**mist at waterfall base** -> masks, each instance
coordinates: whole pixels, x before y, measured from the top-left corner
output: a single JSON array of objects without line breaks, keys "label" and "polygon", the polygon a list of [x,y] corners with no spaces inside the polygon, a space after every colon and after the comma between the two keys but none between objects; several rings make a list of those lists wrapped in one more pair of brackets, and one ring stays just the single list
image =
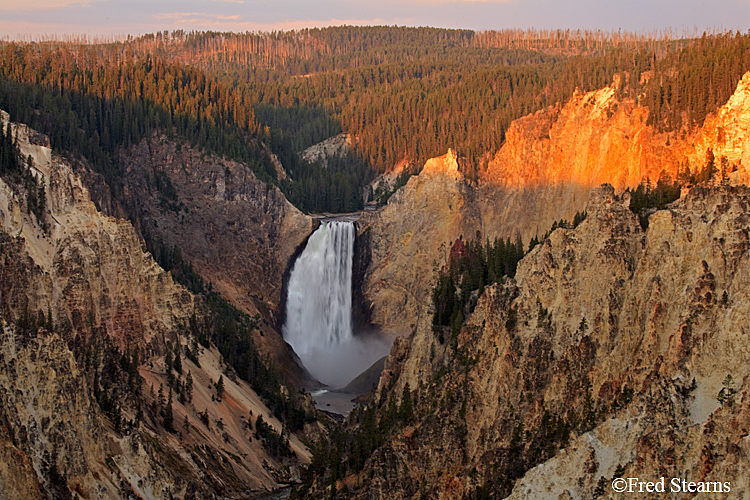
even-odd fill
[{"label": "mist at waterfall base", "polygon": [[355,232],[353,222],[328,221],[323,223],[310,237],[306,246],[294,265],[289,279],[284,337],[300,358],[306,368],[316,379],[332,388],[341,388],[389,352],[391,341],[378,335],[354,335],[352,324],[352,266]]}]

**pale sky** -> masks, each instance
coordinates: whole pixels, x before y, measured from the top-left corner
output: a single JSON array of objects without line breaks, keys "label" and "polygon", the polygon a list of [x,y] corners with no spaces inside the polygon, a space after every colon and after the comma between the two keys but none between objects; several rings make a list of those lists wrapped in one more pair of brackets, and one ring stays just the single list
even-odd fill
[{"label": "pale sky", "polygon": [[650,32],[672,28],[680,35],[685,31],[739,30],[744,33],[750,29],[750,0],[314,0],[129,0],[0,0],[0,39],[36,38],[54,35],[71,34],[108,37],[114,35],[151,33],[164,30],[265,31],[341,25],[377,25],[426,26],[482,30],[512,28],[542,28],[622,30],[640,32]]}]

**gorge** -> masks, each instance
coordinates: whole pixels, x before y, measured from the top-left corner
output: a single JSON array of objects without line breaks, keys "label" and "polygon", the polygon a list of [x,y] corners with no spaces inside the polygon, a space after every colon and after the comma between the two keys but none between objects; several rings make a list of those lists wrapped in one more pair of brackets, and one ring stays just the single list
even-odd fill
[{"label": "gorge", "polygon": [[[549,109],[515,122],[482,183],[466,182],[456,151],[431,160],[378,212],[364,215],[359,224],[373,243],[367,287],[375,324],[408,334],[394,343],[371,406],[349,418],[349,434],[327,450],[329,460],[354,459],[361,453],[356,437],[388,429],[367,460],[348,462],[344,470],[317,469],[308,494],[314,496],[336,480],[337,498],[434,498],[581,498],[604,495],[612,478],[646,476],[651,469],[669,477],[732,478],[739,491],[747,487],[734,471],[744,468],[747,445],[746,396],[739,397],[748,380],[744,319],[745,298],[747,197],[746,182],[750,107],[750,74],[744,75],[727,103],[706,119],[704,126],[683,137],[661,136],[644,122],[644,109],[617,99],[613,87],[575,96],[561,109]],[[576,210],[588,214],[580,227],[561,226],[519,262],[518,275],[487,287],[461,329],[443,332],[431,321],[430,291],[435,267],[451,269],[455,241],[467,241],[477,230],[482,239],[519,233],[529,238],[561,217],[571,221]],[[651,209],[648,225],[642,226],[631,209],[631,192],[623,191],[639,178],[676,178],[682,168],[696,175],[713,168],[709,184],[690,188],[663,210]],[[598,187],[606,178],[618,185]],[[439,450],[462,450],[454,455]]]},{"label": "gorge", "polygon": [[[730,481],[734,492],[748,489],[750,73],[709,87],[724,100],[697,113],[701,87],[688,77],[750,70],[750,34],[676,42],[652,56],[638,43],[572,57],[560,52],[470,46],[471,32],[343,28],[261,38],[269,47],[282,48],[251,76],[228,64],[232,51],[200,51],[243,36],[189,35],[190,44],[145,38],[76,52],[60,47],[5,44],[0,52],[0,498],[253,498],[293,484],[293,498],[577,498],[611,497],[608,483],[622,475]],[[346,418],[315,409],[314,393],[339,390],[364,370],[376,375]],[[369,200],[356,222],[302,212],[298,207],[337,207],[334,213]],[[682,99],[654,98],[653,89],[680,88]],[[342,55],[342,39],[372,42]],[[318,154],[303,161],[299,153],[312,142]],[[407,40],[403,52],[391,52],[390,39]],[[164,47],[197,64],[182,67]]]}]

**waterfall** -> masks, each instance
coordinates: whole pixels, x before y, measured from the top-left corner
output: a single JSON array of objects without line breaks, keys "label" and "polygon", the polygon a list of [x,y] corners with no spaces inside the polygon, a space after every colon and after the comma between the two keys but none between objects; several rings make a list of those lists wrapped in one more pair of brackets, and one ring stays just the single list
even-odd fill
[{"label": "waterfall", "polygon": [[351,344],[353,340],[351,311],[352,299],[351,289],[354,236],[354,224],[350,222],[329,221],[323,223],[310,237],[306,247],[293,266],[289,280],[284,338],[293,348],[312,375],[322,382],[330,384],[341,383],[340,376],[331,377],[331,356],[341,355],[341,347]]}]

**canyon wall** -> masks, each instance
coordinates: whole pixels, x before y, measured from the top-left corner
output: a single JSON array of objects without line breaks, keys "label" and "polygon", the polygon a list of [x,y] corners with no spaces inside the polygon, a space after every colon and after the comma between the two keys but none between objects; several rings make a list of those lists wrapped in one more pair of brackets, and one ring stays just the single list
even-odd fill
[{"label": "canyon wall", "polygon": [[454,340],[441,342],[428,316],[421,316],[410,339],[398,339],[388,359],[375,401],[402,400],[407,389],[414,404],[414,416],[371,456],[362,472],[339,483],[341,498],[369,498],[374,494],[384,498],[502,498],[590,498],[601,483],[607,492],[614,475],[645,478],[676,477],[690,481],[731,482],[733,493],[746,489],[748,413],[747,392],[750,369],[746,319],[750,313],[749,211],[750,189],[743,187],[693,188],[684,198],[652,216],[646,232],[629,209],[629,195],[619,196],[611,185],[594,191],[586,208],[589,217],[575,229],[559,229],[520,262],[515,279],[487,287],[472,315]]},{"label": "canyon wall", "polygon": [[392,197],[382,211],[366,214],[361,220],[362,231],[369,230],[372,249],[372,262],[366,278],[372,321],[388,332],[407,335],[425,311],[435,268],[444,265],[451,243],[462,236],[467,239],[521,238],[525,246],[535,236],[543,236],[558,219],[572,220],[577,211],[583,211],[593,189],[606,182],[621,191],[648,179],[653,184],[664,175],[673,178],[687,168],[695,174],[705,168],[708,150],[714,154],[717,171],[715,182],[722,183],[722,157],[725,182],[736,184],[746,182],[750,147],[750,74],[746,74],[725,106],[707,119],[703,127],[693,132],[659,133],[647,123],[648,111],[630,99],[618,99],[619,78],[609,87],[594,92],[578,93],[563,105],[548,108],[513,122],[507,131],[505,143],[474,183],[463,178],[460,156],[450,150],[447,155],[428,161],[423,171]]},{"label": "canyon wall", "polygon": [[178,247],[181,259],[190,264],[209,286],[245,313],[259,318],[264,335],[257,339],[258,346],[264,354],[275,360],[286,382],[298,386],[310,385],[309,379],[292,350],[281,337],[282,287],[284,274],[292,258],[313,230],[313,219],[303,214],[286,199],[279,189],[258,180],[248,167],[235,161],[219,158],[159,137],[153,137],[123,152],[119,159],[123,172],[125,213],[155,240],[159,240],[167,252]]},{"label": "canyon wall", "polygon": [[[69,325],[77,331],[88,323],[100,324],[123,347],[131,342],[146,344],[159,331],[173,328],[193,313],[193,297],[184,288],[175,284],[171,276],[163,271],[142,247],[138,236],[129,222],[104,215],[97,211],[82,181],[64,161],[53,156],[46,140],[37,145],[29,139],[37,136],[24,125],[14,126],[18,133],[21,157],[33,157],[32,171],[44,184],[48,209],[42,222],[30,213],[17,187],[0,182],[0,228],[7,234],[23,242],[21,255],[26,254],[32,259],[27,265],[39,271],[31,273],[11,272],[3,274],[7,280],[22,280],[21,284],[6,282],[7,293],[3,295],[3,312],[17,316],[26,304],[33,308],[32,313],[51,311],[55,323]],[[6,266],[19,265],[12,259],[6,259]]]},{"label": "canyon wall", "polygon": [[[0,442],[0,483],[4,498],[242,498],[274,489],[297,478],[299,464],[308,461],[311,454],[295,435],[287,437],[293,456],[281,457],[270,453],[253,432],[260,417],[278,433],[283,427],[252,388],[227,368],[216,348],[199,345],[189,325],[202,314],[200,299],[175,282],[144,249],[135,228],[127,221],[98,212],[84,181],[69,162],[51,153],[48,140],[23,125],[11,124],[22,158],[31,158],[30,170],[8,174],[0,183],[0,405],[4,432]],[[32,194],[47,201],[41,214],[29,201]],[[215,383],[223,376],[224,392],[219,396]],[[180,371],[168,359],[181,359]],[[3,128],[8,117],[2,114]]]},{"label": "canyon wall", "polygon": [[[647,110],[618,97],[617,81],[609,88],[575,96],[563,106],[546,109],[512,123],[505,144],[474,183],[464,179],[460,156],[452,151],[431,161],[378,212],[365,215],[360,224],[372,243],[371,262],[366,279],[371,318],[386,331],[408,336],[396,339],[374,398],[383,419],[409,395],[415,415],[398,425],[366,463],[364,470],[337,482],[339,498],[529,498],[583,498],[612,495],[611,480],[621,477],[731,483],[732,493],[746,489],[748,413],[746,395],[749,374],[746,331],[750,192],[745,186],[750,149],[750,78],[747,74],[729,101],[694,132],[657,133],[647,122]],[[520,262],[515,278],[487,287],[457,337],[438,335],[433,329],[430,291],[436,273],[447,261],[452,242],[457,239],[530,238],[543,235],[557,219],[571,220],[579,210],[589,214],[576,229],[557,229]],[[652,215],[645,231],[629,208],[630,195],[623,191],[643,181],[701,172],[713,156],[717,172],[705,187],[693,187],[671,206]]]},{"label": "canyon wall", "polygon": [[282,276],[292,255],[313,230],[312,219],[292,206],[277,188],[259,181],[248,167],[234,161],[218,158],[155,136],[124,152],[119,160],[124,167],[125,199],[134,203],[130,211],[148,231],[162,239],[170,247],[177,245],[186,260],[225,297],[250,315],[259,313],[273,321],[280,309]]}]

